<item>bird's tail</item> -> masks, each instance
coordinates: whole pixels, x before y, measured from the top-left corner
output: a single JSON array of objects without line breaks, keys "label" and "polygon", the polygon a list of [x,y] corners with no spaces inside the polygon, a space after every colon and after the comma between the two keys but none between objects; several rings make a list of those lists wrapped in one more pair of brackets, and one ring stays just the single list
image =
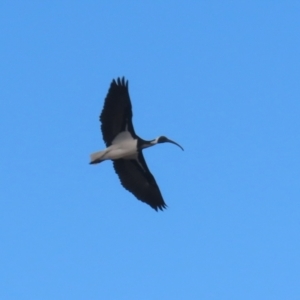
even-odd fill
[{"label": "bird's tail", "polygon": [[105,159],[102,159],[104,154],[105,154],[105,151],[97,151],[99,152],[95,152],[90,155],[90,160],[91,158],[90,164],[96,164],[101,162]]}]

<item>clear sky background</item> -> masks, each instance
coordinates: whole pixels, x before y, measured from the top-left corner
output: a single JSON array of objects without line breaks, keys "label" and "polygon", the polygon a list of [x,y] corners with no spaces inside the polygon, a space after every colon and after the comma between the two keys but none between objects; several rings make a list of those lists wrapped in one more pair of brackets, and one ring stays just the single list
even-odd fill
[{"label": "clear sky background", "polygon": [[[0,299],[151,299],[300,299],[300,84],[300,2],[295,1],[109,1],[0,1],[0,128],[1,132],[0,165]],[[104,148],[98,118],[111,81],[118,76],[126,76],[129,82],[136,132],[146,140],[165,135],[181,144],[185,152],[170,144],[159,145],[143,151],[147,162],[160,187],[168,208],[165,212],[157,212],[135,198],[121,186],[110,161],[93,167],[88,164],[90,153]]]}]

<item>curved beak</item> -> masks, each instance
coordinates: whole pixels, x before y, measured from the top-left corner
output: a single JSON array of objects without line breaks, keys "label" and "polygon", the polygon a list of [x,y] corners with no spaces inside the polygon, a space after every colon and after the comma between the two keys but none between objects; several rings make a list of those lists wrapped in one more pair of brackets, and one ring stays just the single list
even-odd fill
[{"label": "curved beak", "polygon": [[181,146],[177,143],[167,138],[166,141],[167,142],[177,145],[179,147],[184,151],[183,147]]}]

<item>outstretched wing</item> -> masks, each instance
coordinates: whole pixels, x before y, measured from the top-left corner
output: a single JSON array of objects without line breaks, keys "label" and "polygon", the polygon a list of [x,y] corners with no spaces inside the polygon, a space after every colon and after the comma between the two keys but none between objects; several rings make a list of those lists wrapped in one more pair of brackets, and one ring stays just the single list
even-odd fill
[{"label": "outstretched wing", "polygon": [[136,135],[132,123],[132,110],[131,103],[129,95],[128,86],[128,80],[127,82],[124,77],[122,78],[117,78],[117,80],[113,80],[111,84],[107,95],[105,99],[104,107],[100,116],[100,120],[102,124],[101,127],[103,138],[107,146],[110,146],[113,140],[117,134],[123,131],[128,130],[135,139]]},{"label": "outstretched wing", "polygon": [[156,210],[160,209],[161,211],[167,207],[162,197],[161,193],[155,179],[149,170],[146,164],[145,160],[141,151],[140,151],[136,159],[125,160],[125,159],[114,160],[113,162],[114,168],[119,177],[120,181],[124,188],[131,192],[136,198],[146,203]]}]

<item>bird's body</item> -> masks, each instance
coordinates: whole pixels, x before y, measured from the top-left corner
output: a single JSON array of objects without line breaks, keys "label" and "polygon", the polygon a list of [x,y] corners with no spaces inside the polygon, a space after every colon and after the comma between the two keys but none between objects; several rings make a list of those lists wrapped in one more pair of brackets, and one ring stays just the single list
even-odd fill
[{"label": "bird's body", "polygon": [[120,133],[116,136],[116,138],[112,141],[111,145],[104,150],[91,154],[91,162],[95,163],[98,162],[98,163],[104,160],[114,160],[118,159],[123,158],[123,159],[128,158],[137,153],[137,144],[138,140],[133,138],[129,132],[128,131],[124,131]]},{"label": "bird's body", "polygon": [[162,197],[161,193],[153,176],[149,170],[142,154],[142,149],[150,147],[160,143],[169,142],[175,144],[181,148],[181,146],[166,137],[162,136],[150,141],[145,141],[136,135],[132,123],[132,116],[131,103],[128,90],[128,82],[123,78],[118,78],[117,81],[113,80],[106,98],[103,110],[100,116],[102,134],[107,147],[106,149],[91,154],[91,164],[96,164],[106,160],[112,160],[114,165],[115,170],[119,177],[122,185],[140,200],[148,204],[156,210],[166,208],[166,205]]}]

